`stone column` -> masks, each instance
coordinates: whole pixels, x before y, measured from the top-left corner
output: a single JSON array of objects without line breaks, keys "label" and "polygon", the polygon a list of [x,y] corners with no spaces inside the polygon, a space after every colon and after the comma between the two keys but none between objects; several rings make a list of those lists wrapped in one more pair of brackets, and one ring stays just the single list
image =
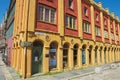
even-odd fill
[{"label": "stone column", "polygon": [[73,67],[73,51],[72,47],[70,47],[68,53],[68,66],[70,69],[71,71]]},{"label": "stone column", "polygon": [[86,64],[85,62],[87,68],[88,65],[89,67],[89,53],[88,49],[85,49],[85,56]]},{"label": "stone column", "polygon": [[109,63],[108,58],[108,56],[109,52],[108,54],[108,49],[106,49],[106,63]]},{"label": "stone column", "polygon": [[91,52],[92,58],[92,64],[94,67],[95,63],[95,53],[93,48]]},{"label": "stone column", "polygon": [[104,55],[105,57],[104,53],[104,49],[102,49],[102,64],[105,64],[105,58]]},{"label": "stone column", "polygon": [[83,38],[83,34],[82,33],[83,31],[81,27],[82,25],[82,10],[81,12],[82,8],[82,5],[81,0],[77,0],[78,10],[78,27],[79,37]]},{"label": "stone column", "polygon": [[31,63],[32,51],[31,47],[27,47],[26,60],[26,70],[27,68],[26,72],[26,76],[28,79],[31,75]]},{"label": "stone column", "polygon": [[16,70],[19,71],[20,63],[20,47],[18,47],[17,50],[17,63]]},{"label": "stone column", "polygon": [[100,49],[97,49],[97,65],[100,65]]},{"label": "stone column", "polygon": [[49,71],[49,57],[46,57],[46,55],[49,55],[49,48],[46,44],[46,46],[44,46],[43,51],[44,52],[43,55],[43,63],[45,63],[47,64],[43,64],[43,73],[48,73]]},{"label": "stone column", "polygon": [[78,49],[78,53],[77,60],[79,68],[82,68],[82,51],[81,50],[83,49]]},{"label": "stone column", "polygon": [[62,46],[60,46],[58,47],[57,56],[57,65],[58,71],[63,71],[63,51]]}]

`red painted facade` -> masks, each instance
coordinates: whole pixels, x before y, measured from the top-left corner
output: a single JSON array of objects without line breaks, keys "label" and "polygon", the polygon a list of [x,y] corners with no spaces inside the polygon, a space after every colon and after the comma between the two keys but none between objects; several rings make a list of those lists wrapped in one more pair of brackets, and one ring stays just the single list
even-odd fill
[{"label": "red painted facade", "polygon": [[12,43],[13,41],[11,36],[8,40],[7,38],[6,44],[7,42],[7,47],[8,59],[8,65],[11,65],[12,55]]},{"label": "red painted facade", "polygon": [[[37,13],[36,11],[37,16],[35,17],[37,17],[36,20],[37,18],[36,27],[37,29],[44,30],[49,32],[50,31],[54,32],[58,32],[58,25],[57,27],[58,23],[58,0],[37,0],[37,11],[36,9]],[[38,10],[39,4],[42,4],[55,9],[56,11],[56,16],[55,14],[56,18],[56,24],[46,23],[48,22],[43,22],[38,20]]]},{"label": "red painted facade", "polygon": [[[83,0],[82,1],[82,17],[83,21],[86,21],[90,23],[90,30],[92,33],[91,24],[91,15],[90,8],[90,4],[89,4]],[[84,32],[83,35],[83,37],[88,39],[92,39],[92,35],[93,34]],[[88,13],[87,17],[84,12],[84,8],[88,9],[87,10],[87,15]]]},{"label": "red painted facade", "polygon": [[[78,9],[77,4],[77,0],[73,0],[73,8],[71,8],[73,9],[69,8],[69,0],[64,0],[65,2],[64,6],[65,4],[65,12],[64,10],[65,13],[65,17],[67,13],[68,14],[75,17],[76,19],[76,24],[75,22],[76,26],[76,29],[72,29],[68,28],[65,26],[65,34],[67,35],[78,36],[78,20],[77,19],[78,15],[78,11],[77,7]],[[66,22],[66,21],[65,20],[65,22]],[[65,24],[65,23],[64,22],[64,24]]]},{"label": "red painted facade", "polygon": [[[114,34],[114,30],[113,23],[113,19],[110,19],[110,25],[111,33]],[[115,44],[115,35],[114,38],[112,41],[113,44]]]},{"label": "red painted facade", "polygon": [[[100,35],[101,33],[101,26],[100,15],[100,11],[99,10],[95,8],[94,11],[94,22],[96,26],[100,28]],[[100,36],[96,36],[96,41],[102,41],[102,37]],[[98,20],[96,19],[98,16]]]},{"label": "red painted facade", "polygon": [[[108,31],[108,15],[104,14],[103,15],[103,20],[104,30]],[[105,43],[110,43],[109,38],[110,35],[108,33],[108,38],[105,38]]]},{"label": "red painted facade", "polygon": [[119,40],[118,29],[118,24],[119,23],[115,22],[115,28],[116,34],[118,37],[117,45],[118,43],[119,45]]}]

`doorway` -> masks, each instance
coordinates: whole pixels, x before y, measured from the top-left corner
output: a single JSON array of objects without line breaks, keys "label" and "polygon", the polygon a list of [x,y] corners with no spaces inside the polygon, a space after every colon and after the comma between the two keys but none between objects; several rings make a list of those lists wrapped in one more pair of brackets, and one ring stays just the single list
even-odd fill
[{"label": "doorway", "polygon": [[42,63],[43,59],[42,61],[43,57],[43,43],[41,41],[37,40],[33,42],[32,51],[32,62],[31,60],[32,64],[32,74],[41,73],[42,71]]}]

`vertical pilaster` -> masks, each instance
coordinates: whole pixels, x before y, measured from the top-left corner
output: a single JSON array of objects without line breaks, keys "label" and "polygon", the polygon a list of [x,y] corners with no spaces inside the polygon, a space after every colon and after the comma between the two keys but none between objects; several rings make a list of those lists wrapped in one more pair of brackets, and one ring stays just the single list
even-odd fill
[{"label": "vertical pilaster", "polygon": [[114,34],[113,32],[115,43],[116,44],[117,44],[116,39],[116,31],[115,24],[115,20],[113,20],[113,28],[114,32],[113,30]]},{"label": "vertical pilaster", "polygon": [[58,49],[57,58],[57,67],[59,71],[62,71],[63,69],[63,51],[62,46],[57,47],[60,49]]},{"label": "vertical pilaster", "polygon": [[44,52],[43,57],[43,63],[46,63],[44,64],[43,65],[43,73],[48,73],[49,71],[49,58],[44,56],[47,55],[48,55],[49,51],[49,48],[46,44],[43,49],[44,49],[43,52]]},{"label": "vertical pilaster", "polygon": [[89,53],[88,49],[85,49],[85,54],[86,64],[85,62],[87,68],[89,65]]},{"label": "vertical pilaster", "polygon": [[104,12],[100,11],[100,16],[101,28],[101,33],[103,43],[104,41],[104,30],[103,19],[104,21],[103,17],[103,13]]},{"label": "vertical pilaster", "polygon": [[64,37],[64,21],[65,23],[64,18],[64,0],[58,0],[58,31],[62,37],[63,35]]},{"label": "vertical pilaster", "polygon": [[95,42],[95,29],[94,16],[94,8],[92,4],[90,8],[91,12],[91,22],[92,34],[92,38]]},{"label": "vertical pilaster", "polygon": [[[28,16],[29,14],[28,25],[29,26],[28,31],[34,31],[35,27],[36,15],[36,11],[37,13],[36,8],[36,1],[38,0],[29,0],[29,12]],[[37,7],[38,7],[38,6],[37,5]]]},{"label": "vertical pilaster", "polygon": [[106,49],[106,63],[108,63],[108,56],[109,52],[108,54],[108,49]]},{"label": "vertical pilaster", "polygon": [[81,12],[82,8],[82,5],[81,0],[77,0],[78,10],[78,27],[79,37],[83,38],[82,32],[83,34],[82,29],[82,23],[83,25],[82,20],[82,10]]},{"label": "vertical pilaster", "polygon": [[26,72],[26,76],[28,79],[31,75],[31,56],[32,56],[31,52],[32,54],[31,49],[32,51],[31,47],[27,47],[27,50],[26,57],[27,55],[26,60],[26,70],[27,68]]},{"label": "vertical pilaster", "polygon": [[82,51],[81,50],[83,49],[78,49],[78,57],[77,58],[78,62],[77,60],[79,68],[82,68]]},{"label": "vertical pilaster", "polygon": [[70,70],[73,68],[73,49],[71,48],[69,49],[68,58],[68,62]]},{"label": "vertical pilaster", "polygon": [[19,63],[20,65],[19,60],[19,49],[21,48],[17,47],[17,61],[16,70],[19,71]]},{"label": "vertical pilaster", "polygon": [[92,64],[94,67],[95,63],[95,53],[93,48],[91,52],[93,53],[91,53],[92,57]]},{"label": "vertical pilaster", "polygon": [[99,66],[100,64],[100,50],[98,48],[97,53],[97,60]]},{"label": "vertical pilaster", "polygon": [[105,64],[105,60],[104,55],[105,57],[104,52],[104,47],[102,50],[102,64]]},{"label": "vertical pilaster", "polygon": [[110,25],[110,17],[108,17],[108,30],[109,40],[111,44],[112,42],[111,32],[110,28],[111,30]]}]

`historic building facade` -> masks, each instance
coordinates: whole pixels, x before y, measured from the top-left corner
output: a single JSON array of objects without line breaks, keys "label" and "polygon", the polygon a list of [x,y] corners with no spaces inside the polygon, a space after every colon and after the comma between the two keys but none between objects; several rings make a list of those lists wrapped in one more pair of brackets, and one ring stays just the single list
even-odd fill
[{"label": "historic building facade", "polygon": [[15,7],[15,0],[11,0],[10,3],[9,8],[7,12],[7,18],[6,31],[6,51],[7,57],[8,65],[11,65],[12,57],[12,52],[13,44],[12,46],[13,42],[13,38],[12,40],[13,35],[14,21]]},{"label": "historic building facade", "polygon": [[96,3],[92,0],[16,0],[16,6],[14,24],[13,45],[12,66],[24,77],[29,77],[34,74],[38,73],[42,73],[57,72],[71,70],[84,68],[92,66],[103,65],[109,63],[120,61],[120,23],[119,18],[115,17],[113,13],[109,13],[109,9],[103,9],[101,3]]}]

